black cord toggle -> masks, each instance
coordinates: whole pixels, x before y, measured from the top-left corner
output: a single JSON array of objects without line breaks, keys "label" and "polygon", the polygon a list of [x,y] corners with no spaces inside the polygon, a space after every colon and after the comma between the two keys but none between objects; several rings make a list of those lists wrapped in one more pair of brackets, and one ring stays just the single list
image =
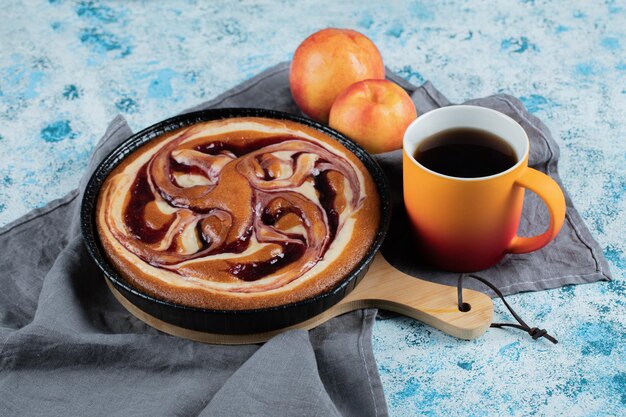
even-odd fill
[{"label": "black cord toggle", "polygon": [[539,339],[538,338],[546,336],[548,334],[546,330],[544,329],[539,329],[535,327],[534,327],[530,329],[529,334],[535,340]]},{"label": "black cord toggle", "polygon": [[468,303],[464,303],[462,298],[463,280],[465,276],[475,279],[492,289],[505,305],[513,317],[517,320],[519,324],[511,323],[492,323],[490,327],[499,328],[509,327],[519,329],[526,332],[535,340],[543,337],[555,344],[559,342],[544,329],[540,329],[535,327],[532,328],[525,323],[506,301],[504,296],[498,288],[486,279],[472,274],[471,275],[461,274],[458,280],[457,290],[458,300],[458,307],[460,311],[465,312],[470,311],[471,307]]}]

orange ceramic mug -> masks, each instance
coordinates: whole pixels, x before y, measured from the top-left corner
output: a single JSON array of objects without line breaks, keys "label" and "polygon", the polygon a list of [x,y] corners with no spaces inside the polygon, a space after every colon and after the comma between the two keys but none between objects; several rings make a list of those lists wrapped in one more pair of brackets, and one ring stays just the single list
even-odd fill
[{"label": "orange ceramic mug", "polygon": [[[561,189],[550,177],[528,166],[529,140],[524,130],[516,121],[497,111],[476,106],[458,105],[433,110],[419,117],[406,130],[403,142],[403,164],[404,200],[407,212],[422,252],[427,260],[436,266],[450,271],[467,272],[480,270],[495,265],[507,253],[524,253],[537,250],[545,246],[558,234],[565,218],[565,201]],[[462,178],[446,176],[428,169],[414,159],[415,152],[423,140],[436,133],[453,128],[474,128],[484,130],[496,135],[508,142],[515,151],[518,162],[508,170],[491,176],[476,178]],[[543,234],[532,237],[517,237],[525,189],[535,192],[546,204],[550,217],[550,225]]]}]

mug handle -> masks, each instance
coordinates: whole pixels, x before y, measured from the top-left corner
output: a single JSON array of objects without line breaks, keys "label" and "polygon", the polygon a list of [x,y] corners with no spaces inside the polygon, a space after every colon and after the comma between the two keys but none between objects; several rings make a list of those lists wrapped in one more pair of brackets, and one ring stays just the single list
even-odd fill
[{"label": "mug handle", "polygon": [[550,223],[546,231],[540,235],[532,237],[525,237],[515,236],[509,245],[507,252],[515,254],[528,253],[542,248],[555,238],[562,226],[565,218],[566,205],[563,193],[559,186],[552,178],[545,174],[532,168],[527,168],[523,173],[516,181],[516,185],[523,187],[537,194],[544,202],[548,209],[550,217]]}]

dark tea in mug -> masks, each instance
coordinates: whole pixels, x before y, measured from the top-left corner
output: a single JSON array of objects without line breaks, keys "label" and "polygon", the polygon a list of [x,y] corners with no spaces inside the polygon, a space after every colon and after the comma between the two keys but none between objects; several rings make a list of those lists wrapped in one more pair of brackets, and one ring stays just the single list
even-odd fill
[{"label": "dark tea in mug", "polygon": [[442,131],[425,138],[419,145],[414,155],[416,161],[432,171],[448,176],[462,178],[474,178],[491,176],[508,170],[518,162],[518,158],[514,150],[508,142],[494,134],[483,130],[471,128],[455,128]]}]

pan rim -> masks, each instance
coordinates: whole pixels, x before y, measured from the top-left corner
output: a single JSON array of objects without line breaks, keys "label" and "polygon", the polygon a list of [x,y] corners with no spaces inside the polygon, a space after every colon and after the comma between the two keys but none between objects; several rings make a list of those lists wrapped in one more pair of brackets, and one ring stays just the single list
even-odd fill
[{"label": "pan rim", "polygon": [[[91,174],[81,200],[80,218],[82,236],[89,254],[105,277],[116,287],[130,293],[143,300],[167,308],[185,312],[196,313],[219,316],[251,316],[312,306],[345,290],[370,264],[384,241],[391,219],[391,211],[389,189],[385,175],[375,159],[357,143],[331,128],[305,117],[270,109],[239,107],[208,109],[178,115],[156,123],[134,134],[112,149]],[[202,122],[235,118],[248,117],[288,120],[318,130],[337,141],[355,155],[363,163],[375,182],[380,200],[380,220],[374,241],[353,269],[333,287],[312,297],[282,305],[250,309],[210,309],[179,304],[153,296],[135,287],[126,281],[107,259],[96,231],[96,205],[101,186],[112,170],[122,162],[126,157],[145,144],[167,132]]]}]

